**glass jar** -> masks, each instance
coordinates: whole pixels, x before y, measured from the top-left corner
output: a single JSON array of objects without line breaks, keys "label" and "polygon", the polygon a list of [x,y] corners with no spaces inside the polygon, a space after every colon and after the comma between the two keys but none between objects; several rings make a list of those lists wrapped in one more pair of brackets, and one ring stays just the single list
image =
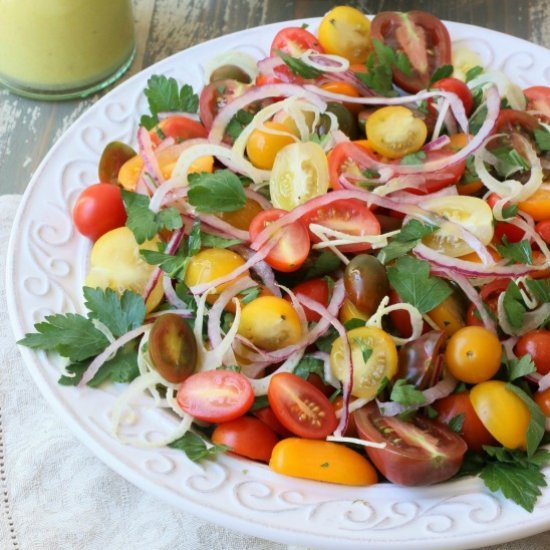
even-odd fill
[{"label": "glass jar", "polygon": [[119,78],[129,68],[135,53],[135,40],[131,0],[0,0],[0,83],[17,94],[32,98],[57,100],[84,97],[107,86]]}]

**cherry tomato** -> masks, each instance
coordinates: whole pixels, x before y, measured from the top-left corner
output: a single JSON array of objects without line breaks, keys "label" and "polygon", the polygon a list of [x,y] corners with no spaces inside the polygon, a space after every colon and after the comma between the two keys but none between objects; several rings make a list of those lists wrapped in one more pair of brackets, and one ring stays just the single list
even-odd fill
[{"label": "cherry tomato", "polygon": [[[464,195],[476,195],[484,186],[480,179],[471,175],[470,173],[465,170],[457,184],[457,189],[459,194]],[[457,133],[450,136],[450,142],[442,149],[455,153],[464,148],[472,137],[464,133]]]},{"label": "cherry tomato", "polygon": [[195,373],[186,379],[179,388],[176,396],[177,402],[181,409],[198,420],[213,423],[229,422],[245,414],[251,406],[254,400],[254,394],[251,384],[245,376],[237,372],[225,370],[215,370]]},{"label": "cherry tomato", "polygon": [[247,142],[246,151],[250,161],[258,168],[269,170],[273,167],[277,154],[286,146],[295,142],[295,138],[289,135],[289,128],[280,123],[268,121],[264,124],[267,129],[285,133],[284,134],[274,133],[259,129],[255,129],[251,134]]},{"label": "cherry tomato", "polygon": [[367,321],[371,316],[366,312],[361,311],[352,301],[346,298],[343,302],[339,312],[339,318],[340,322],[344,324],[349,321],[353,319],[357,319]]},{"label": "cherry tomato", "polygon": [[435,324],[441,330],[449,337],[465,326],[466,305],[457,292],[454,292],[437,306],[428,312],[428,315]]},{"label": "cherry tomato", "polygon": [[527,405],[514,393],[507,388],[505,382],[497,380],[489,380],[476,385],[470,390],[470,400],[478,417],[487,429],[498,442],[505,447],[511,449],[520,448],[526,450],[526,435],[531,416]]},{"label": "cherry tomato", "polygon": [[[360,97],[360,93],[358,89],[350,83],[341,81],[332,81],[321,84],[320,88],[326,91],[336,94],[344,95],[352,97]],[[335,104],[346,109],[349,114],[353,113],[352,117],[353,117],[354,126],[357,127],[357,123],[354,115],[357,115],[362,108],[360,104],[349,103],[344,102],[344,104],[331,102],[327,106],[327,110],[334,113],[338,119],[339,127],[348,137],[353,138],[346,126],[349,124],[342,124],[342,117],[337,116],[339,115],[338,108],[334,108]],[[352,132],[356,135],[356,131]]]},{"label": "cherry tomato", "polygon": [[[329,302],[329,287],[326,279],[320,278],[315,278],[303,282],[293,287],[293,291],[295,295],[302,294],[309,298],[318,302],[324,307],[327,307]],[[305,307],[304,310],[307,320],[310,322],[317,322],[322,318],[319,314]]]},{"label": "cherry tomato", "polygon": [[270,177],[270,198],[274,207],[289,211],[315,197],[326,194],[329,186],[328,164],[326,154],[320,145],[313,142],[298,142],[287,145],[279,151],[274,160]]},{"label": "cherry tomato", "polygon": [[486,381],[493,377],[499,371],[502,355],[502,348],[499,340],[495,334],[483,327],[475,326],[467,326],[456,332],[449,340],[445,353],[445,360],[450,373],[459,380],[467,383],[474,384]]},{"label": "cherry tomato", "polygon": [[[361,327],[348,331],[347,335],[351,350],[353,366],[352,396],[370,399],[375,397],[384,378],[391,380],[397,373],[398,358],[396,346],[388,333],[376,327]],[[343,381],[347,379],[349,371],[349,364],[345,361],[342,338],[338,337],[333,343],[330,354],[330,364],[332,372],[338,380]]]},{"label": "cherry tomato", "polygon": [[[480,297],[493,314],[496,315],[498,299],[499,295],[506,290],[511,280],[507,278],[501,278],[491,282],[483,286],[480,291]],[[467,315],[467,324],[473,326],[483,326],[476,307],[472,304],[469,305]]]},{"label": "cherry tomato", "polygon": [[118,174],[122,165],[130,159],[136,156],[137,154],[131,147],[120,141],[115,141],[109,143],[105,148],[102,153],[98,167],[98,177],[101,182],[117,184],[118,182]]},{"label": "cherry tomato", "polygon": [[231,64],[225,64],[218,67],[211,72],[209,79],[209,83],[230,79],[238,81],[247,84],[251,83],[251,78],[249,74],[241,68],[235,65]]},{"label": "cherry tomato", "polygon": [[281,79],[270,75],[258,74],[255,80],[255,85],[258,86],[262,86],[270,84],[276,84],[284,82]]},{"label": "cherry tomato", "polygon": [[379,154],[392,159],[396,159],[420,150],[426,141],[427,133],[427,127],[423,120],[414,116],[411,110],[402,106],[386,106],[378,109],[368,117],[366,124],[366,133],[371,147]]},{"label": "cherry tomato", "polygon": [[467,444],[469,449],[476,451],[481,451],[483,445],[495,445],[496,441],[480,420],[475,411],[471,403],[469,391],[464,391],[459,393],[453,394],[438,400],[432,406],[438,413],[437,420],[445,424],[449,424],[452,420],[462,414],[463,419],[462,426],[458,432]]},{"label": "cherry tomato", "polygon": [[[405,310],[394,310],[389,313],[389,317],[392,323],[402,337],[409,338],[412,334],[412,328],[410,314]],[[388,295],[390,299],[389,304],[394,305],[399,303],[403,303],[403,301],[399,295],[394,289],[390,288]]]},{"label": "cherry tomato", "polygon": [[323,49],[316,36],[304,28],[298,27],[286,27],[276,34],[271,45],[270,52],[270,56],[276,56],[278,51],[280,51],[297,58],[307,50],[314,50],[323,53]]},{"label": "cherry tomato", "polygon": [[354,257],[346,267],[344,274],[344,283],[347,297],[352,301],[355,306],[369,316],[374,314],[381,301],[389,292],[389,283],[385,267],[374,256],[367,254],[361,254]]},{"label": "cherry tomato", "polygon": [[127,218],[126,211],[122,199],[121,189],[116,185],[109,183],[98,183],[88,187],[81,192],[74,206],[72,215],[74,224],[79,232],[83,235],[95,241],[109,231],[124,226]]},{"label": "cherry tomato", "polygon": [[536,224],[535,227],[536,232],[538,233],[547,244],[550,244],[550,220],[546,220]]},{"label": "cherry tomato", "polygon": [[[278,239],[278,243],[272,248],[266,258],[266,262],[277,270],[285,272],[291,272],[299,269],[308,257],[310,250],[310,241],[307,229],[299,222],[294,222],[289,224],[277,232],[272,238]],[[252,241],[259,235],[261,231],[285,214],[286,211],[278,209],[270,209],[261,212],[253,218],[249,228],[250,236]]]},{"label": "cherry tomato", "polygon": [[546,123],[550,123],[550,87],[542,86],[535,86],[527,88],[523,91],[528,101],[526,111],[533,111],[531,114],[535,116],[540,120]]},{"label": "cherry tomato", "polygon": [[512,243],[516,243],[521,241],[525,237],[525,232],[520,228],[510,223],[502,221],[498,221],[495,223],[494,234],[494,239],[496,243],[501,243],[504,236],[507,238],[508,242]]},{"label": "cherry tomato", "polygon": [[[422,204],[424,209],[446,217],[451,221],[461,225],[468,231],[474,235],[485,245],[491,242],[494,232],[492,211],[487,202],[477,197],[463,196],[445,196],[426,200]],[[448,233],[442,228],[423,238],[424,244],[448,256],[457,257],[470,253],[472,249],[464,240]]]},{"label": "cherry tomato", "polygon": [[467,446],[463,439],[444,425],[418,415],[409,423],[394,417],[385,417],[381,415],[376,404],[372,403],[354,412],[355,421],[361,438],[378,443],[386,443],[386,447],[381,449],[366,447],[367,454],[378,469],[388,480],[400,485],[410,486],[431,485],[451,478],[460,468]]},{"label": "cherry tomato", "polygon": [[412,11],[407,13],[397,12],[381,12],[372,20],[371,38],[382,42],[386,45],[399,52],[404,52],[412,65],[412,74],[408,76],[394,66],[393,70],[393,77],[398,86],[409,92],[414,93],[429,87],[431,77],[436,69],[443,65],[450,65],[452,61],[450,36],[444,24],[434,15],[420,11]]},{"label": "cherry tomato", "polygon": [[550,190],[543,189],[539,189],[527,199],[518,203],[518,209],[533,217],[535,221],[541,221],[550,220]]},{"label": "cherry tomato", "polygon": [[292,305],[282,298],[274,296],[263,296],[255,299],[244,306],[241,312],[241,317],[238,332],[259,348],[271,351],[295,344],[302,338],[302,332],[299,317]]},{"label": "cherry tomato", "polygon": [[263,211],[262,206],[256,201],[249,198],[246,202],[245,206],[235,211],[221,212],[214,214],[219,218],[237,228],[247,232],[253,219],[256,215]]},{"label": "cherry tomato", "polygon": [[313,385],[302,378],[290,373],[279,373],[272,376],[268,389],[268,398],[270,405],[278,419],[286,428],[294,434],[307,439],[323,439],[329,435],[336,429],[338,422],[331,404],[327,397]]},{"label": "cherry tomato", "polygon": [[326,14],[320,23],[318,33],[320,42],[326,53],[339,55],[346,58],[352,63],[365,63],[371,50],[370,33],[371,23],[367,17],[357,9],[347,6],[337,6]]},{"label": "cherry tomato", "polygon": [[[467,116],[469,116],[472,111],[474,103],[472,93],[466,84],[457,78],[449,77],[436,81],[431,87],[432,89],[450,92],[456,94],[462,102]],[[430,97],[428,101],[428,108],[435,110],[433,107],[433,101]]]},{"label": "cherry tomato", "polygon": [[523,134],[531,135],[535,130],[540,128],[540,124],[537,118],[523,111],[511,109],[501,109],[495,124],[495,133],[503,133],[503,132],[511,134],[515,132],[525,133]]},{"label": "cherry tomato", "polygon": [[282,438],[291,437],[293,434],[282,425],[277,418],[271,407],[268,406],[263,408],[255,410],[252,414],[258,418],[262,422],[268,426],[272,430]]},{"label": "cherry tomato", "polygon": [[219,445],[225,445],[229,447],[231,452],[244,457],[263,462],[268,463],[271,457],[272,451],[278,441],[277,437],[273,430],[256,418],[248,416],[242,416],[239,418],[225,422],[216,427],[212,434],[211,438],[213,443]]},{"label": "cherry tomato", "polygon": [[154,368],[168,381],[174,383],[181,383],[194,372],[197,361],[197,344],[192,330],[189,325],[184,319],[173,313],[165,313],[156,319],[151,329],[148,342],[148,351]]},{"label": "cherry tomato", "polygon": [[546,416],[550,416],[550,387],[545,390],[536,392],[534,395],[534,399],[537,404],[541,409]]},{"label": "cherry tomato", "polygon": [[[352,199],[341,199],[307,213],[301,220],[308,229],[310,224],[317,224],[344,233],[355,236],[380,235],[380,224],[375,216],[365,204],[358,200]],[[369,243],[358,243],[338,245],[339,250],[346,253],[366,251],[372,247]],[[321,240],[310,230],[309,234],[312,242],[317,243]]]},{"label": "cherry tomato", "polygon": [[[111,288],[120,294],[126,290],[130,290],[138,294],[142,294],[156,266],[146,263],[141,257],[139,251],[144,250],[158,251],[160,239],[156,237],[138,245],[132,232],[128,227],[123,226],[106,233],[95,242],[92,248],[89,260],[90,268],[85,281],[85,285],[94,288]],[[146,302],[148,312],[152,311],[161,301],[164,295],[161,277]]]},{"label": "cherry tomato", "polygon": [[229,79],[226,80],[214,82],[204,87],[199,98],[199,108],[200,118],[207,130],[210,130],[214,119],[219,111],[233,99],[243,94],[249,86],[235,80]]},{"label": "cherry tomato", "polygon": [[208,131],[202,124],[183,115],[172,115],[159,122],[150,132],[151,141],[156,145],[160,144],[163,140],[169,137],[174,139],[176,143],[195,138],[206,138],[208,135]]},{"label": "cherry tomato", "polygon": [[288,438],[278,443],[273,450],[270,466],[275,472],[294,477],[310,479],[326,482],[355,486],[366,486],[376,483],[378,478],[377,473],[367,459],[357,452],[342,445],[332,442],[294,438]]},{"label": "cherry tomato", "polygon": [[515,354],[519,357],[529,354],[531,357],[539,374],[544,375],[550,372],[550,331],[542,329],[538,329],[527,333],[521,336],[517,342],[515,348]]}]

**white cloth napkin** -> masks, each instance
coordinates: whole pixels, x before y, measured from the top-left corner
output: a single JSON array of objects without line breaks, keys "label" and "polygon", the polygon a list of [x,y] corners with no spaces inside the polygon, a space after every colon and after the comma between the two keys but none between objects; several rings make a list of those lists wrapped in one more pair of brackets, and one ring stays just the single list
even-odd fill
[{"label": "white cloth napkin", "polygon": [[[297,550],[301,549],[243,535],[215,525],[172,507],[143,492],[109,469],[73,436],[45,402],[26,369],[15,344],[7,313],[5,280],[6,248],[12,223],[20,198],[16,195],[0,195],[0,298],[0,549],[5,550],[123,550]],[[528,539],[490,548],[502,550],[548,550],[550,546],[550,532]]]}]

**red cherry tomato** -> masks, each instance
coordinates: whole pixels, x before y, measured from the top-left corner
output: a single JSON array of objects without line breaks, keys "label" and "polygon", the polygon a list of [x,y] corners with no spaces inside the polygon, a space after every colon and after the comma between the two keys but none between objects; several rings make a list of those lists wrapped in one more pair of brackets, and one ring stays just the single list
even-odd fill
[{"label": "red cherry tomato", "polygon": [[255,416],[270,428],[277,434],[282,438],[291,437],[294,435],[282,425],[275,415],[271,407],[268,406],[263,408],[253,411],[254,416]]},{"label": "red cherry tomato", "polygon": [[245,414],[251,406],[254,400],[254,395],[251,384],[245,376],[237,372],[221,370],[199,372],[192,375],[183,382],[177,392],[177,403],[187,413],[199,420],[207,422],[217,423],[230,421]]},{"label": "red cherry tomato", "polygon": [[495,445],[497,442],[483,424],[474,409],[470,400],[469,391],[465,391],[460,393],[450,395],[437,401],[432,405],[440,415],[436,419],[445,424],[449,424],[452,420],[462,414],[462,426],[458,433],[460,434],[467,444],[469,449],[476,451],[481,451],[483,445]]},{"label": "red cherry tomato", "polygon": [[[309,298],[318,302],[324,307],[327,307],[329,302],[329,289],[327,281],[321,278],[315,278],[303,282],[292,288],[295,295],[302,294]],[[322,316],[306,307],[303,308],[307,319],[310,322],[318,322]],[[289,296],[285,296],[285,299],[290,300]]]},{"label": "red cherry tomato", "polygon": [[278,419],[286,428],[296,435],[308,439],[323,439],[334,431],[338,423],[335,413],[329,400],[323,393],[310,383],[294,374],[288,373],[280,373],[273,376],[268,387],[268,397],[270,405]]},{"label": "red cherry tomato", "polygon": [[311,49],[323,53],[324,50],[315,35],[303,28],[299,27],[287,27],[278,32],[271,45],[270,56],[276,56],[279,50],[296,58],[307,50]]},{"label": "red cherry tomato", "polygon": [[94,241],[109,231],[125,225],[127,215],[123,202],[120,188],[116,185],[111,183],[97,183],[86,188],[79,196],[75,204],[73,211],[73,221],[78,231],[83,235]]},{"label": "red cherry tomato", "polygon": [[235,80],[227,79],[214,82],[204,87],[200,95],[199,102],[199,110],[200,118],[207,130],[210,130],[214,119],[219,111],[226,105],[234,99],[244,93],[250,86]]},{"label": "red cherry tomato", "polygon": [[[331,229],[355,236],[376,235],[380,235],[380,224],[378,220],[375,216],[365,204],[358,200],[352,199],[336,200],[330,204],[311,211],[302,218],[302,221],[307,228],[312,223],[321,225]],[[372,247],[369,243],[357,243],[337,246],[339,250],[346,253],[366,251]],[[311,241],[316,243],[321,241],[314,233],[310,231],[310,235]]]},{"label": "red cherry tomato", "polygon": [[231,452],[241,456],[266,463],[269,462],[273,448],[279,440],[273,430],[256,418],[248,416],[241,417],[221,424],[217,426],[212,434],[212,443],[220,445],[225,445],[229,447]]},{"label": "red cherry tomato", "polygon": [[546,123],[550,123],[550,87],[542,86],[534,86],[524,90],[524,93],[528,101],[526,111],[533,111],[532,115],[537,117],[540,120]]},{"label": "red cherry tomato", "polygon": [[[480,291],[480,298],[492,312],[496,317],[497,309],[497,304],[499,295],[506,290],[511,280],[507,278],[500,278],[502,279],[497,279],[483,286]],[[470,326],[484,326],[478,315],[477,310],[474,304],[470,304],[467,311],[466,324]]]},{"label": "red cherry tomato", "polygon": [[544,375],[550,372],[550,330],[539,329],[527,333],[521,336],[515,346],[515,353],[519,358],[527,354],[531,355],[532,359],[539,374]]},{"label": "red cherry tomato", "polygon": [[365,448],[369,457],[383,475],[394,483],[407,486],[429,485],[447,480],[455,474],[460,468],[467,446],[463,439],[444,425],[417,415],[414,420],[407,422],[394,417],[385,417],[381,415],[376,404],[372,403],[354,412],[354,416],[359,435],[366,440],[386,444],[386,448],[378,449],[370,447]]},{"label": "red cherry tomato", "polygon": [[550,387],[545,390],[536,392],[534,395],[534,399],[537,404],[545,415],[546,416],[550,417]]},{"label": "red cherry tomato", "polygon": [[278,78],[270,75],[268,75],[260,74],[256,76],[255,82],[256,86],[261,86],[271,84],[276,84],[281,83],[284,81]]},{"label": "red cherry tomato", "polygon": [[[389,313],[390,320],[403,338],[409,338],[412,334],[412,327],[409,313],[404,310],[394,310]],[[399,303],[403,303],[403,301],[399,295],[395,290],[391,289],[388,295],[390,300],[389,304],[392,305]],[[429,326],[424,321],[424,331],[428,330]]]},{"label": "red cherry tomato", "polygon": [[451,43],[449,34],[445,26],[440,19],[433,15],[422,11],[412,11],[407,13],[397,12],[381,12],[373,20],[371,26],[371,39],[380,41],[398,52],[405,52],[412,65],[412,74],[408,76],[394,66],[393,70],[393,78],[397,85],[408,92],[415,93],[429,86],[431,77],[438,67],[451,64]]},{"label": "red cherry tomato", "polygon": [[547,220],[539,222],[534,226],[536,231],[542,238],[547,244],[550,244],[550,220]]},{"label": "red cherry tomato", "polygon": [[[291,272],[299,269],[309,255],[310,249],[310,241],[307,229],[299,222],[294,222],[289,224],[277,232],[272,238],[280,239],[274,247],[269,253],[265,261],[275,269],[284,272]],[[269,209],[261,212],[254,217],[249,227],[250,237],[252,241],[271,223],[275,221],[288,212],[280,209]]]},{"label": "red cherry tomato", "polygon": [[[449,77],[436,81],[431,87],[432,89],[450,92],[456,94],[462,102],[467,116],[469,116],[472,111],[474,103],[472,93],[466,84],[457,78]],[[432,109],[433,113],[436,113],[436,109],[433,106],[433,99],[428,99],[428,108]]]},{"label": "red cherry tomato", "polygon": [[524,238],[525,232],[520,228],[510,223],[502,221],[498,221],[495,223],[494,234],[494,242],[501,243],[504,236],[507,238],[510,243],[514,243],[519,242]]},{"label": "red cherry tomato", "polygon": [[207,138],[208,132],[202,124],[183,115],[173,115],[159,122],[150,132],[151,140],[155,146],[160,143],[166,138],[170,137],[174,139],[176,143],[195,138]]},{"label": "red cherry tomato", "polygon": [[534,130],[540,128],[540,124],[537,118],[523,111],[511,109],[501,109],[498,116],[495,126],[494,133],[503,133],[501,132],[511,133],[519,131],[523,131],[525,133],[532,134]]}]

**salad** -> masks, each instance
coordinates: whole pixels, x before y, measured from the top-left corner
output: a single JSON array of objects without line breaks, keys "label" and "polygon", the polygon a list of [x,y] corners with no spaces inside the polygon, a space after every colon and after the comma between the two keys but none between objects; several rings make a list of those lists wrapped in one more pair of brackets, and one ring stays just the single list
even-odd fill
[{"label": "salad", "polygon": [[[488,487],[532,511],[546,481],[541,470],[550,457],[545,447],[550,408],[550,189],[550,88],[538,86],[521,90],[502,73],[485,70],[473,52],[453,50],[445,24],[427,12],[382,12],[370,20],[353,8],[339,5],[323,18],[318,29],[288,27],[274,36],[269,57],[258,61],[240,52],[225,52],[205,67],[206,84],[200,91],[159,74],[150,78],[145,92],[150,112],[141,117],[135,148],[120,142],[109,143],[98,161],[100,182],[83,190],[72,211],[76,229],[93,241],[83,295],[88,315],[58,313],[47,317],[18,343],[56,353],[66,359],[59,382],[65,385],[125,384],[111,414],[113,435],[129,445],[177,447],[195,461],[226,451],[267,464],[279,474],[363,487],[384,480],[406,486],[430,485],[461,475],[479,475]],[[120,432],[138,398],[168,411],[177,419],[173,432],[153,441],[129,440]]]}]

